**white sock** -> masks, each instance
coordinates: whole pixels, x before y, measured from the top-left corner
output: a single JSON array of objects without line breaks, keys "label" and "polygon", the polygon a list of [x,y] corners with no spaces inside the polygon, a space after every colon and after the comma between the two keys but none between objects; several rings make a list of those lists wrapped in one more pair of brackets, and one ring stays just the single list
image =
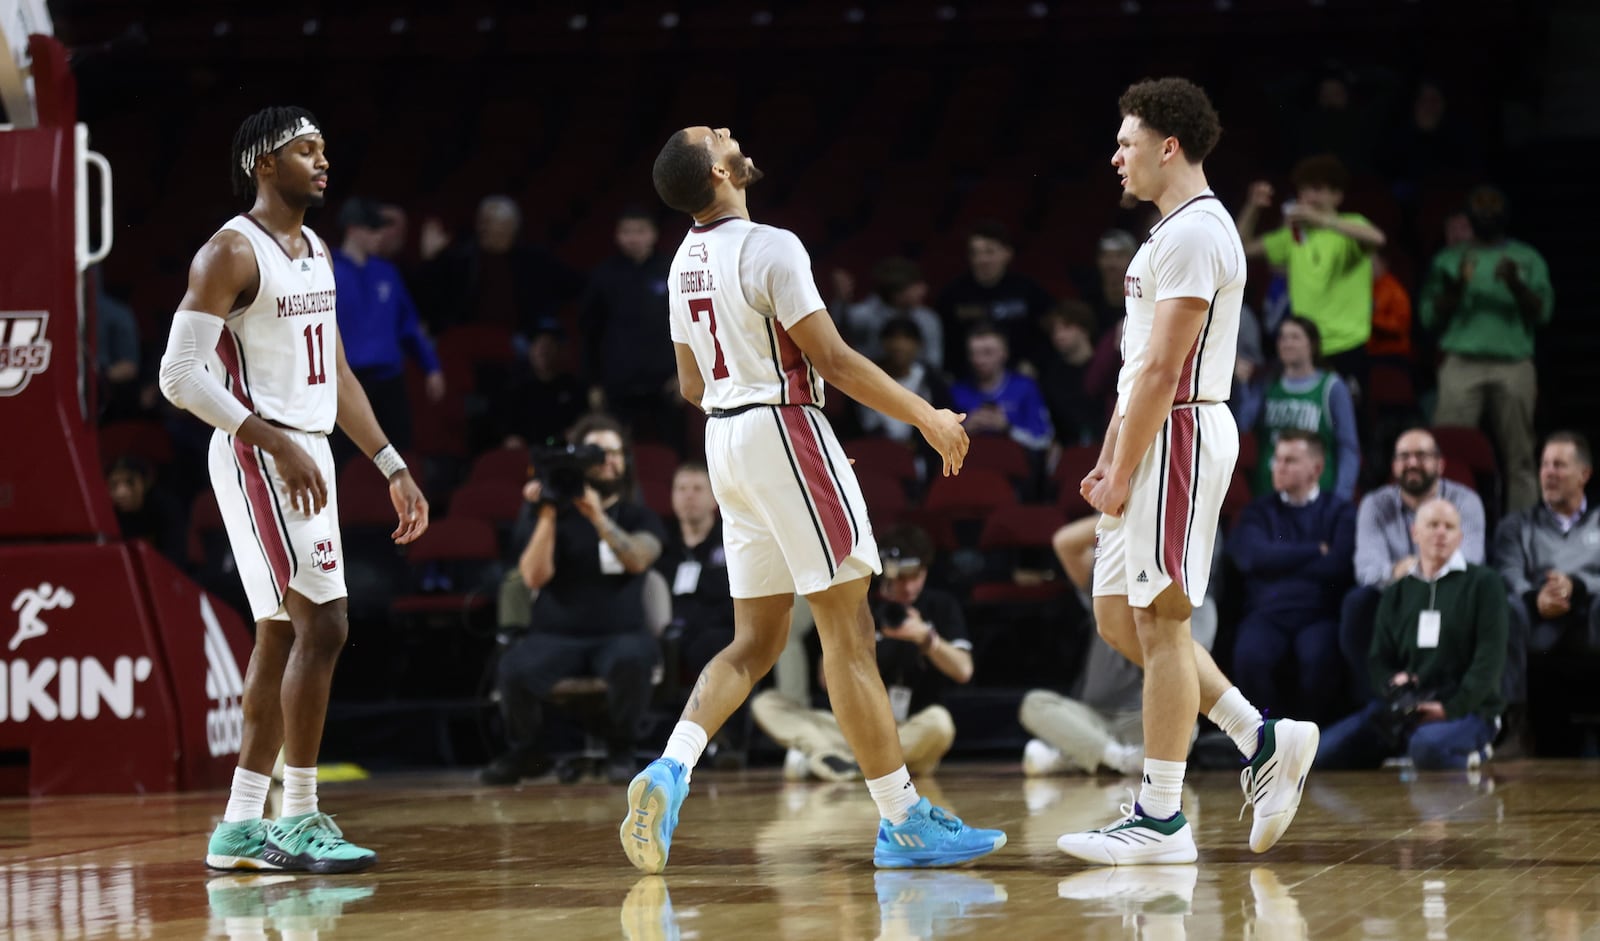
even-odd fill
[{"label": "white sock", "polygon": [[661,756],[678,762],[684,766],[686,781],[692,776],[692,772],[707,745],[708,736],[704,728],[694,721],[680,720],[676,725]]},{"label": "white sock", "polygon": [[911,809],[919,802],[920,796],[911,780],[907,768],[903,765],[895,771],[882,777],[866,781],[870,793],[880,812],[880,816],[897,826],[905,822]]},{"label": "white sock", "polygon": [[1259,744],[1259,729],[1263,721],[1261,713],[1243,695],[1236,687],[1230,687],[1220,698],[1208,714],[1208,718],[1233,740],[1246,760],[1254,758]]},{"label": "white sock", "polygon": [[258,819],[262,817],[271,782],[271,777],[236,766],[223,822],[233,823]]},{"label": "white sock", "polygon": [[286,766],[284,770],[284,795],[281,816],[288,818],[318,811],[316,767],[298,768]]},{"label": "white sock", "polygon": [[1181,794],[1186,762],[1174,762],[1146,757],[1144,764],[1144,776],[1137,804],[1148,817],[1163,820],[1170,818],[1181,809]]}]

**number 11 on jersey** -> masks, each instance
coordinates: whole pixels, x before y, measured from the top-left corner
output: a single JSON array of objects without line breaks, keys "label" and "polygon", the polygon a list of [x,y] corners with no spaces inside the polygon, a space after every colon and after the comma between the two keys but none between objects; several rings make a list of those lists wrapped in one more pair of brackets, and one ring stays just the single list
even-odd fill
[{"label": "number 11 on jersey", "polygon": [[314,326],[306,325],[303,334],[307,346],[308,358],[308,385],[326,384],[325,355],[323,351],[323,327],[320,323]]},{"label": "number 11 on jersey", "polygon": [[708,298],[695,298],[687,300],[693,322],[699,323],[703,311],[706,315],[715,351],[715,359],[712,372],[713,379],[725,379],[730,375],[723,350],[717,337],[717,325],[712,300]]}]

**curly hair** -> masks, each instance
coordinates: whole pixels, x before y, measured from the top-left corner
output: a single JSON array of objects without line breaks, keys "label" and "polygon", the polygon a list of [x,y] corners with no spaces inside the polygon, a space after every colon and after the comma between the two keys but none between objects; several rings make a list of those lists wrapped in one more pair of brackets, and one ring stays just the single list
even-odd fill
[{"label": "curly hair", "polygon": [[692,143],[686,130],[680,130],[670,137],[656,158],[652,170],[652,180],[657,193],[666,205],[677,211],[693,214],[708,207],[716,196],[711,179],[713,161],[708,148]]},{"label": "curly hair", "polygon": [[1218,116],[1204,90],[1190,81],[1180,78],[1145,79],[1130,86],[1118,100],[1122,116],[1138,117],[1144,126],[1163,137],[1176,137],[1188,162],[1199,164],[1214,148],[1222,132]]}]

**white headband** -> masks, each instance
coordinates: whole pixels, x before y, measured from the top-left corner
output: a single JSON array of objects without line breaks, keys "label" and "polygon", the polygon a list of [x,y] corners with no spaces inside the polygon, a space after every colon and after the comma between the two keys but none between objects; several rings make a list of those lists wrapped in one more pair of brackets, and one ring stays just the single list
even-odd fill
[{"label": "white headband", "polygon": [[251,173],[256,159],[263,154],[270,153],[284,146],[296,138],[312,134],[320,134],[320,129],[306,117],[301,117],[297,122],[274,137],[265,137],[244,151],[241,157],[241,166],[247,175]]}]

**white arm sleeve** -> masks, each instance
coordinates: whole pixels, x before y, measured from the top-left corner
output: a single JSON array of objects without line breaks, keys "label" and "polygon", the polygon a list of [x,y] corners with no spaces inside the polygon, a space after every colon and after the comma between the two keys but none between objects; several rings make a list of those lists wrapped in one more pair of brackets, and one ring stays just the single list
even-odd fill
[{"label": "white arm sleeve", "polygon": [[173,317],[168,344],[160,365],[159,386],[163,394],[170,402],[229,434],[233,434],[253,412],[231,394],[205,366],[204,357],[216,348],[224,327],[223,318],[201,312],[180,310]]}]

